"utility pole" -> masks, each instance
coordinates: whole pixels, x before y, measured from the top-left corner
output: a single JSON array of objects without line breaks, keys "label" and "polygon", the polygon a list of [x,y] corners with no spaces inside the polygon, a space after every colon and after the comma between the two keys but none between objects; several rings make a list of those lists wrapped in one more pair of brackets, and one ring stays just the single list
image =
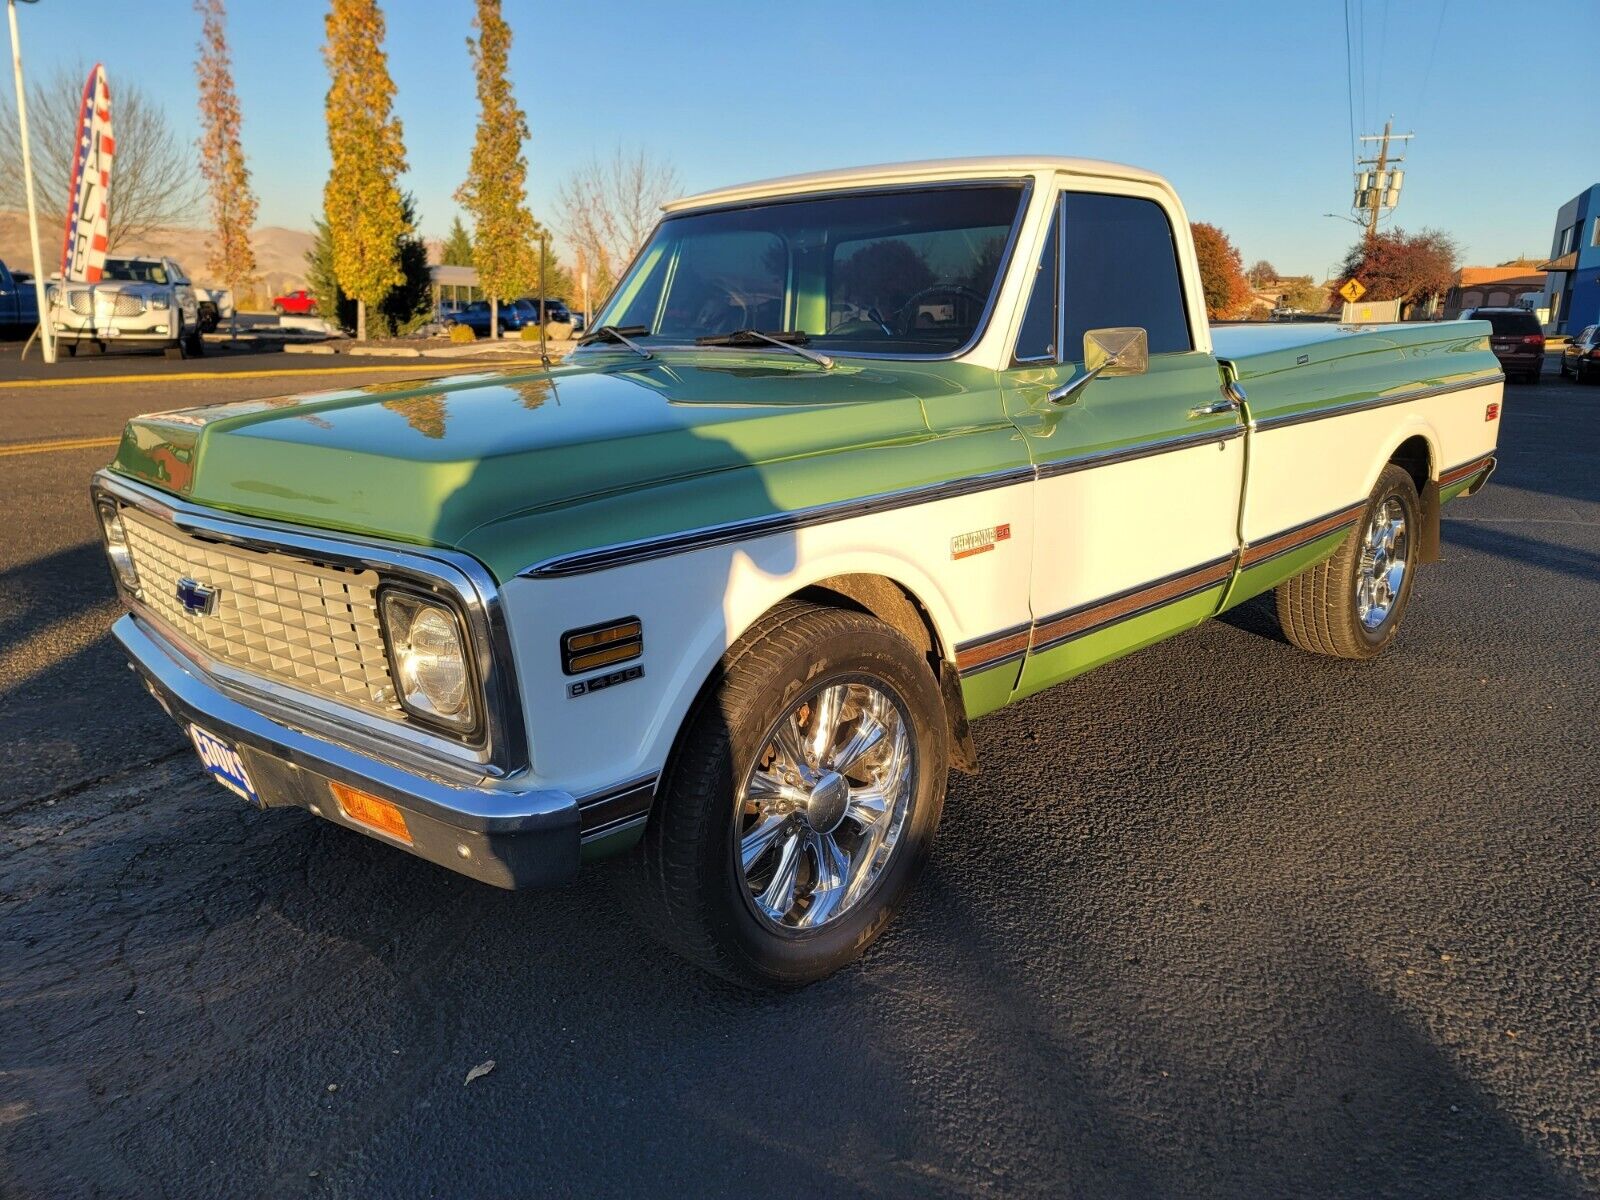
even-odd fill
[{"label": "utility pole", "polygon": [[1382,135],[1362,135],[1359,142],[1379,142],[1378,157],[1357,160],[1356,187],[1353,208],[1365,213],[1366,243],[1369,248],[1375,240],[1380,217],[1397,206],[1404,180],[1404,170],[1391,168],[1396,164],[1404,162],[1404,156],[1390,153],[1390,141],[1409,142],[1415,135],[1411,133],[1393,134],[1391,117],[1386,123]]},{"label": "utility pole", "polygon": [[26,195],[41,346],[45,363],[56,362],[54,341],[47,302],[45,277],[42,268],[33,180],[30,143],[27,125],[26,99],[16,12],[16,0],[8,0],[9,33],[11,42]]}]

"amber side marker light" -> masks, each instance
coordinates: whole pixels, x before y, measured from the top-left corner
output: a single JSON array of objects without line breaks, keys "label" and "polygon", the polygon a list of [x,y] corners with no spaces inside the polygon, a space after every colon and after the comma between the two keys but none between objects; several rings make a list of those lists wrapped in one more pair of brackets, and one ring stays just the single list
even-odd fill
[{"label": "amber side marker light", "polygon": [[561,638],[562,669],[569,675],[635,658],[643,654],[642,623],[637,617],[629,617],[566,632]]},{"label": "amber side marker light", "polygon": [[329,788],[345,817],[353,822],[375,830],[409,845],[413,843],[403,812],[391,802],[341,783],[330,781]]}]

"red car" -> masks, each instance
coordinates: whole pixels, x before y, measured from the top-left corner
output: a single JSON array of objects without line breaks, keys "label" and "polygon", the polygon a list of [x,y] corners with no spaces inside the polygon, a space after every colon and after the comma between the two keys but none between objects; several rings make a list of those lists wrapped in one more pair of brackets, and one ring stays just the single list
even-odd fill
[{"label": "red car", "polygon": [[313,313],[317,310],[317,299],[303,288],[275,297],[272,303],[273,311],[280,316],[286,314],[303,315]]}]

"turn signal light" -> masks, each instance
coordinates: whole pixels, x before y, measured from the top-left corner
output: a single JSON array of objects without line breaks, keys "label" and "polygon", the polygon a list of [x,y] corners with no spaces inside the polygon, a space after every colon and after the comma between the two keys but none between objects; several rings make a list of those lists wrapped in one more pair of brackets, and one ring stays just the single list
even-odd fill
[{"label": "turn signal light", "polygon": [[642,622],[636,617],[627,617],[567,632],[561,637],[562,669],[569,675],[626,661],[641,656],[643,647]]},{"label": "turn signal light", "polygon": [[353,822],[370,828],[409,845],[413,843],[403,812],[391,802],[341,783],[329,781],[329,789],[345,817]]}]

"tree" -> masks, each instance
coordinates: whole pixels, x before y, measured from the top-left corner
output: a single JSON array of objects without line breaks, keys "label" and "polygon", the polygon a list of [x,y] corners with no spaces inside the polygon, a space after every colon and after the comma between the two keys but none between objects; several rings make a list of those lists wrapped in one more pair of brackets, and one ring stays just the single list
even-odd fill
[{"label": "tree", "polygon": [[324,58],[332,78],[325,109],[332,168],[324,192],[324,212],[331,235],[333,272],[341,289],[357,301],[357,338],[366,338],[366,308],[380,304],[391,289],[404,281],[400,258],[402,239],[414,231],[406,222],[404,201],[396,180],[406,167],[401,122],[391,113],[395,90],[382,46],[386,24],[375,0],[332,0],[325,22]]},{"label": "tree", "polygon": [[356,320],[356,303],[340,289],[334,266],[333,237],[326,217],[319,216],[313,220],[315,240],[305,256],[307,288],[317,300],[317,312],[326,320],[343,329],[353,328]]},{"label": "tree", "polygon": [[245,285],[255,280],[257,265],[250,239],[258,211],[239,137],[240,110],[233,83],[223,0],[195,0],[196,9],[202,16],[202,34],[196,66],[203,133],[199,141],[201,173],[209,194],[214,237],[207,263],[208,271],[231,290],[235,299],[232,331],[237,336],[237,306]]},{"label": "tree", "polygon": [[1444,295],[1451,288],[1460,257],[1460,247],[1454,239],[1440,231],[1427,228],[1412,236],[1399,229],[1391,229],[1352,246],[1346,255],[1340,270],[1341,281],[1357,277],[1367,290],[1362,300],[1380,301],[1400,300],[1403,309],[1413,304]]},{"label": "tree", "polygon": [[675,168],[667,161],[657,159],[642,148],[630,153],[618,147],[608,161],[593,159],[563,182],[557,200],[560,222],[573,247],[580,272],[588,271],[596,302],[606,296],[659,220],[661,206],[681,189]]},{"label": "tree", "polygon": [[1263,288],[1276,281],[1280,278],[1276,269],[1271,263],[1264,259],[1254,262],[1245,273],[1245,277],[1252,286],[1258,288]]},{"label": "tree", "polygon": [[[369,317],[373,332],[381,337],[393,332],[406,333],[431,314],[431,280],[426,243],[416,232],[406,232],[397,243],[401,282],[387,291],[373,307]],[[359,317],[357,302],[340,287],[334,264],[334,240],[327,218],[323,216],[314,219],[315,240],[305,256],[307,288],[317,298],[317,311],[326,319],[345,329],[355,328]],[[413,231],[418,223],[414,198],[409,192],[402,195],[402,208],[407,228]]]},{"label": "tree", "polygon": [[[189,221],[198,197],[195,164],[189,146],[176,136],[163,108],[136,84],[111,76],[113,130],[116,146],[109,208],[108,249],[116,252],[161,230]],[[30,86],[27,102],[36,185],[47,212],[65,213],[79,138],[78,119],[87,66],[60,69]],[[8,87],[0,98],[0,208],[26,208],[14,95]]]},{"label": "tree", "polygon": [[471,237],[460,218],[456,216],[441,247],[440,261],[442,265],[471,266],[473,262],[473,255]]},{"label": "tree", "polygon": [[1243,274],[1240,252],[1217,226],[1202,221],[1191,225],[1207,313],[1211,319],[1225,318],[1244,309],[1252,299],[1249,286]]},{"label": "tree", "polygon": [[1296,277],[1289,281],[1281,299],[1282,306],[1314,313],[1323,311],[1327,306],[1327,291],[1316,285],[1310,276]]},{"label": "tree", "polygon": [[479,38],[467,40],[476,75],[480,114],[467,178],[454,195],[473,218],[473,258],[478,267],[479,285],[490,299],[490,337],[498,337],[498,304],[501,299],[513,299],[530,289],[539,272],[536,244],[540,232],[526,204],[527,161],[522,148],[529,134],[526,116],[515,100],[506,74],[511,32],[502,16],[500,0],[478,0],[473,24]]}]

